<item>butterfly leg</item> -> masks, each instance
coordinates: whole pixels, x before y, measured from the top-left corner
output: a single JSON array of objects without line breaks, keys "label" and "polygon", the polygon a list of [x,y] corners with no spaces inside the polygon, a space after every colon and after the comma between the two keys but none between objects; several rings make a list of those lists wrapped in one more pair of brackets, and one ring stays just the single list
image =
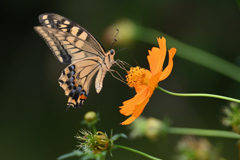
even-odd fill
[{"label": "butterfly leg", "polygon": [[114,64],[118,65],[120,68],[126,71],[128,70],[125,68],[125,66],[129,68],[132,67],[131,65],[124,61],[122,61],[118,59],[117,59]]},{"label": "butterfly leg", "polygon": [[[118,80],[126,84],[125,79],[117,71],[111,69],[109,71],[113,77],[116,78]],[[117,77],[112,72],[114,72],[117,73],[118,76],[119,76],[120,78]],[[121,79],[120,79],[121,78]]]},{"label": "butterfly leg", "polygon": [[133,67],[128,63],[119,59],[115,60],[118,62],[119,62],[124,65],[130,68],[131,67]]}]

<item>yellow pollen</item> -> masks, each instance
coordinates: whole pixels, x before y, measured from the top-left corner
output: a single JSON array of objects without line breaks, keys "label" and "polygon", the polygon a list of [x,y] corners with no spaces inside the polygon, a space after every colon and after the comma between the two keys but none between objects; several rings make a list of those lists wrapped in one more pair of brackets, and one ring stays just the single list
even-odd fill
[{"label": "yellow pollen", "polygon": [[139,66],[136,67],[131,67],[129,72],[128,70],[128,75],[126,77],[128,84],[131,87],[138,87],[139,85],[148,84],[148,80],[146,80],[145,76],[147,75],[144,72],[144,68],[140,68]]}]

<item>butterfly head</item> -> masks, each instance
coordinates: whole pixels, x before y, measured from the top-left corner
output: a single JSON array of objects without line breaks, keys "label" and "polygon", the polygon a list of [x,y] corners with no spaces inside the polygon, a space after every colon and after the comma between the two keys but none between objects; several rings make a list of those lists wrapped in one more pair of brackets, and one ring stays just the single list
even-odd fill
[{"label": "butterfly head", "polygon": [[115,50],[113,49],[112,49],[109,51],[110,55],[110,60],[113,61],[114,61]]},{"label": "butterfly head", "polygon": [[109,51],[111,56],[114,56],[115,55],[115,51],[116,50],[112,49]]},{"label": "butterfly head", "polygon": [[108,69],[110,69],[110,68],[114,63],[114,59],[115,51],[116,50],[113,49],[109,50],[107,53],[106,51],[105,58],[105,63]]}]

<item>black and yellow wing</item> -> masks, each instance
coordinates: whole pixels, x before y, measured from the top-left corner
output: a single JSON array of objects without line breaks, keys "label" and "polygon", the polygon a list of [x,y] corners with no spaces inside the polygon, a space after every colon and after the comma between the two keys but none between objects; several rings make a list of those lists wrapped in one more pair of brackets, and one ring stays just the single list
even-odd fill
[{"label": "black and yellow wing", "polygon": [[92,57],[97,56],[101,57],[102,56],[99,52],[99,51],[92,47],[92,45],[85,41],[79,38],[74,36],[67,32],[64,32],[60,30],[53,28],[49,28],[42,26],[36,26],[34,28],[45,41],[48,45],[54,54],[60,62],[66,64],[70,64],[74,63],[79,60],[88,57]]},{"label": "black and yellow wing", "polygon": [[60,85],[64,90],[66,95],[69,97],[68,102],[68,107],[73,106],[74,108],[81,107],[86,99],[88,95],[89,91],[89,87],[92,81],[93,77],[99,70],[101,66],[100,62],[99,57],[90,57],[83,59],[75,63],[70,65],[64,69],[59,79],[59,83]]},{"label": "black and yellow wing", "polygon": [[104,59],[105,54],[105,50],[97,40],[85,29],[73,21],[66,18],[57,14],[51,13],[47,13],[39,15],[39,20],[42,26],[33,27],[36,31],[46,42],[60,62],[65,64],[69,64],[73,63],[80,58],[83,58],[91,56],[98,56]]},{"label": "black and yellow wing", "polygon": [[104,56],[105,51],[106,52],[100,43],[92,36],[90,32],[89,32],[84,28],[75,22],[67,18],[57,14],[53,13],[44,13],[46,14],[41,14],[39,17],[39,21],[42,26],[45,26],[49,28],[55,28],[60,30],[64,32],[70,33],[70,34],[83,40],[86,42],[88,42],[93,48],[97,50]]}]

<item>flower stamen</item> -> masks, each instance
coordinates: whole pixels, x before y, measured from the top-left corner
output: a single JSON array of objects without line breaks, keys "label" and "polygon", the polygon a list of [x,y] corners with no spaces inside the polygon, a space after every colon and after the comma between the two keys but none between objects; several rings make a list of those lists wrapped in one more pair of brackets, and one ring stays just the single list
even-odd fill
[{"label": "flower stamen", "polygon": [[139,87],[137,86],[144,84],[148,84],[148,82],[146,78],[145,77],[146,75],[144,71],[144,68],[140,68],[139,66],[135,67],[131,67],[129,73],[128,71],[128,75],[126,77],[128,84],[131,88],[135,87]]}]

